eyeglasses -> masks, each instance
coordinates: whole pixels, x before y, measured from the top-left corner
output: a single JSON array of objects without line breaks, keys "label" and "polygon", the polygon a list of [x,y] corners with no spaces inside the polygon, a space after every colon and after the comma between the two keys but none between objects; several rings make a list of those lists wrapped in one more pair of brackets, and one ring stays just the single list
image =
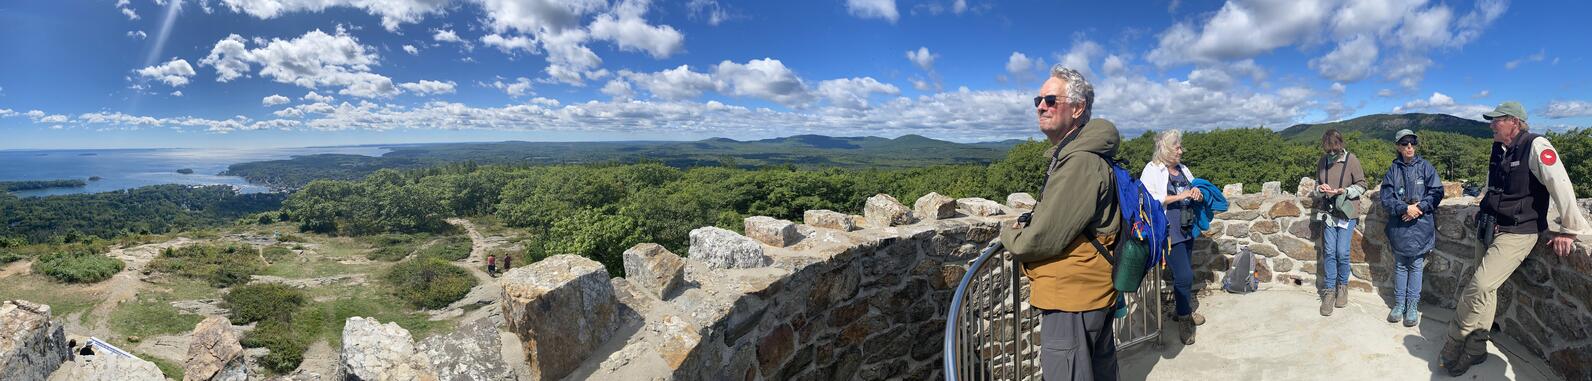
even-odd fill
[{"label": "eyeglasses", "polygon": [[1413,147],[1418,145],[1416,141],[1412,140],[1407,140],[1409,141],[1402,141],[1397,143],[1397,145],[1402,146],[1404,146]]},{"label": "eyeglasses", "polygon": [[1035,97],[1033,101],[1034,107],[1039,107],[1042,101],[1046,106],[1055,106],[1057,102],[1059,97],[1056,95],[1048,95],[1042,96]]}]

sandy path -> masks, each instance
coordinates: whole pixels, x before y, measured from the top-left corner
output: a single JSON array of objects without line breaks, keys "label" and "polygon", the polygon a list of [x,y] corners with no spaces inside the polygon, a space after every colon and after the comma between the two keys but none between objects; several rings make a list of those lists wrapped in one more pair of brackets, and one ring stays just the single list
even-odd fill
[{"label": "sandy path", "polygon": [[103,296],[100,302],[89,313],[94,322],[92,327],[82,327],[81,334],[105,338],[112,337],[109,325],[109,316],[121,303],[132,300],[140,290],[149,284],[141,279],[143,271],[148,265],[163,249],[187,245],[195,242],[187,238],[178,238],[167,242],[136,246],[131,248],[113,248],[107,255],[121,260],[126,264],[125,268],[110,279],[87,287],[84,292]]}]

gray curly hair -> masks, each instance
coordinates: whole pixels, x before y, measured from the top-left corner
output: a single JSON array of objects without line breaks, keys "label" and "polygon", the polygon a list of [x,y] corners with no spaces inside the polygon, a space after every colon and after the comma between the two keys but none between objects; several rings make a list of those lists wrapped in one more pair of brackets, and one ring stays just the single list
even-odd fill
[{"label": "gray curly hair", "polygon": [[1153,156],[1153,161],[1166,165],[1170,164],[1171,158],[1175,153],[1175,147],[1181,143],[1182,132],[1177,129],[1168,129],[1157,134],[1154,140],[1155,150]]},{"label": "gray curly hair", "polygon": [[1094,88],[1086,78],[1078,71],[1058,63],[1051,68],[1051,77],[1064,80],[1068,84],[1066,93],[1069,103],[1082,106],[1084,111],[1076,123],[1080,125],[1085,124],[1090,120],[1092,112],[1092,104],[1094,100]]}]

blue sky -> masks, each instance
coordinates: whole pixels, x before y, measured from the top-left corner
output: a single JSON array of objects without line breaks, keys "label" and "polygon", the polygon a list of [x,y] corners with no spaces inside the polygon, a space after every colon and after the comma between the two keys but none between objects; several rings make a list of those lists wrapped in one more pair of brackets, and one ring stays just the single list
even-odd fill
[{"label": "blue sky", "polygon": [[1096,114],[1130,130],[1272,127],[1390,112],[1435,112],[1474,118],[1504,99],[1524,102],[1535,130],[1592,126],[1592,45],[1584,37],[1592,1],[1257,0],[1092,2],[941,0],[726,1],[564,0],[78,0],[7,2],[0,13],[0,148],[267,147],[462,141],[754,139],[808,133],[845,136],[917,134],[959,142],[1038,137],[1030,100],[1052,64],[1082,69],[1097,88]]}]

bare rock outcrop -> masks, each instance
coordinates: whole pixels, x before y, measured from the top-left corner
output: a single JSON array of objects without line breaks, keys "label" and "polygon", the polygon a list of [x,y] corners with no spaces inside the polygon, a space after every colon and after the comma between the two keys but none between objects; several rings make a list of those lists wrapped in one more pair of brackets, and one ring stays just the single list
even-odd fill
[{"label": "bare rock outcrop", "polygon": [[440,379],[426,354],[418,351],[410,333],[395,323],[382,324],[374,318],[352,317],[345,322],[339,366],[337,379],[371,381],[435,381]]},{"label": "bare rock outcrop", "polygon": [[910,224],[914,222],[913,212],[889,194],[878,194],[867,199],[864,208],[864,217],[871,228],[878,228]]},{"label": "bare rock outcrop", "polygon": [[0,380],[42,380],[54,372],[70,356],[64,333],[63,324],[51,320],[51,311],[49,306],[21,300],[9,300],[0,305]]},{"label": "bare rock outcrop", "polygon": [[744,219],[744,229],[747,237],[771,246],[780,247],[790,246],[801,239],[795,224],[789,221],[765,216],[752,216]]},{"label": "bare rock outcrop", "polygon": [[914,204],[914,212],[916,216],[924,220],[936,220],[955,217],[956,213],[957,204],[955,199],[932,192],[930,192],[917,200]]},{"label": "bare rock outcrop", "polygon": [[482,318],[470,323],[465,324],[447,334],[435,336],[422,340],[419,344],[419,351],[432,361],[432,366],[443,381],[516,380],[512,369],[504,360],[500,351],[500,336],[492,319]]},{"label": "bare rock outcrop", "polygon": [[829,210],[809,210],[804,212],[804,224],[818,228],[823,228],[844,231],[850,231],[858,229],[850,215]]},{"label": "bare rock outcrop", "polygon": [[243,381],[248,379],[248,366],[243,348],[239,342],[240,336],[225,317],[211,316],[198,323],[192,333],[186,360],[184,366],[184,381],[204,380],[223,381]]},{"label": "bare rock outcrop", "polygon": [[687,255],[691,258],[700,260],[714,268],[750,268],[766,266],[772,262],[771,258],[765,253],[762,245],[756,241],[731,231],[716,227],[703,227],[692,230],[689,234],[690,244]]},{"label": "bare rock outcrop", "polygon": [[49,381],[162,381],[166,379],[156,364],[151,362],[135,358],[129,358],[108,354],[88,356],[78,356],[75,361],[66,363],[49,377]]}]

